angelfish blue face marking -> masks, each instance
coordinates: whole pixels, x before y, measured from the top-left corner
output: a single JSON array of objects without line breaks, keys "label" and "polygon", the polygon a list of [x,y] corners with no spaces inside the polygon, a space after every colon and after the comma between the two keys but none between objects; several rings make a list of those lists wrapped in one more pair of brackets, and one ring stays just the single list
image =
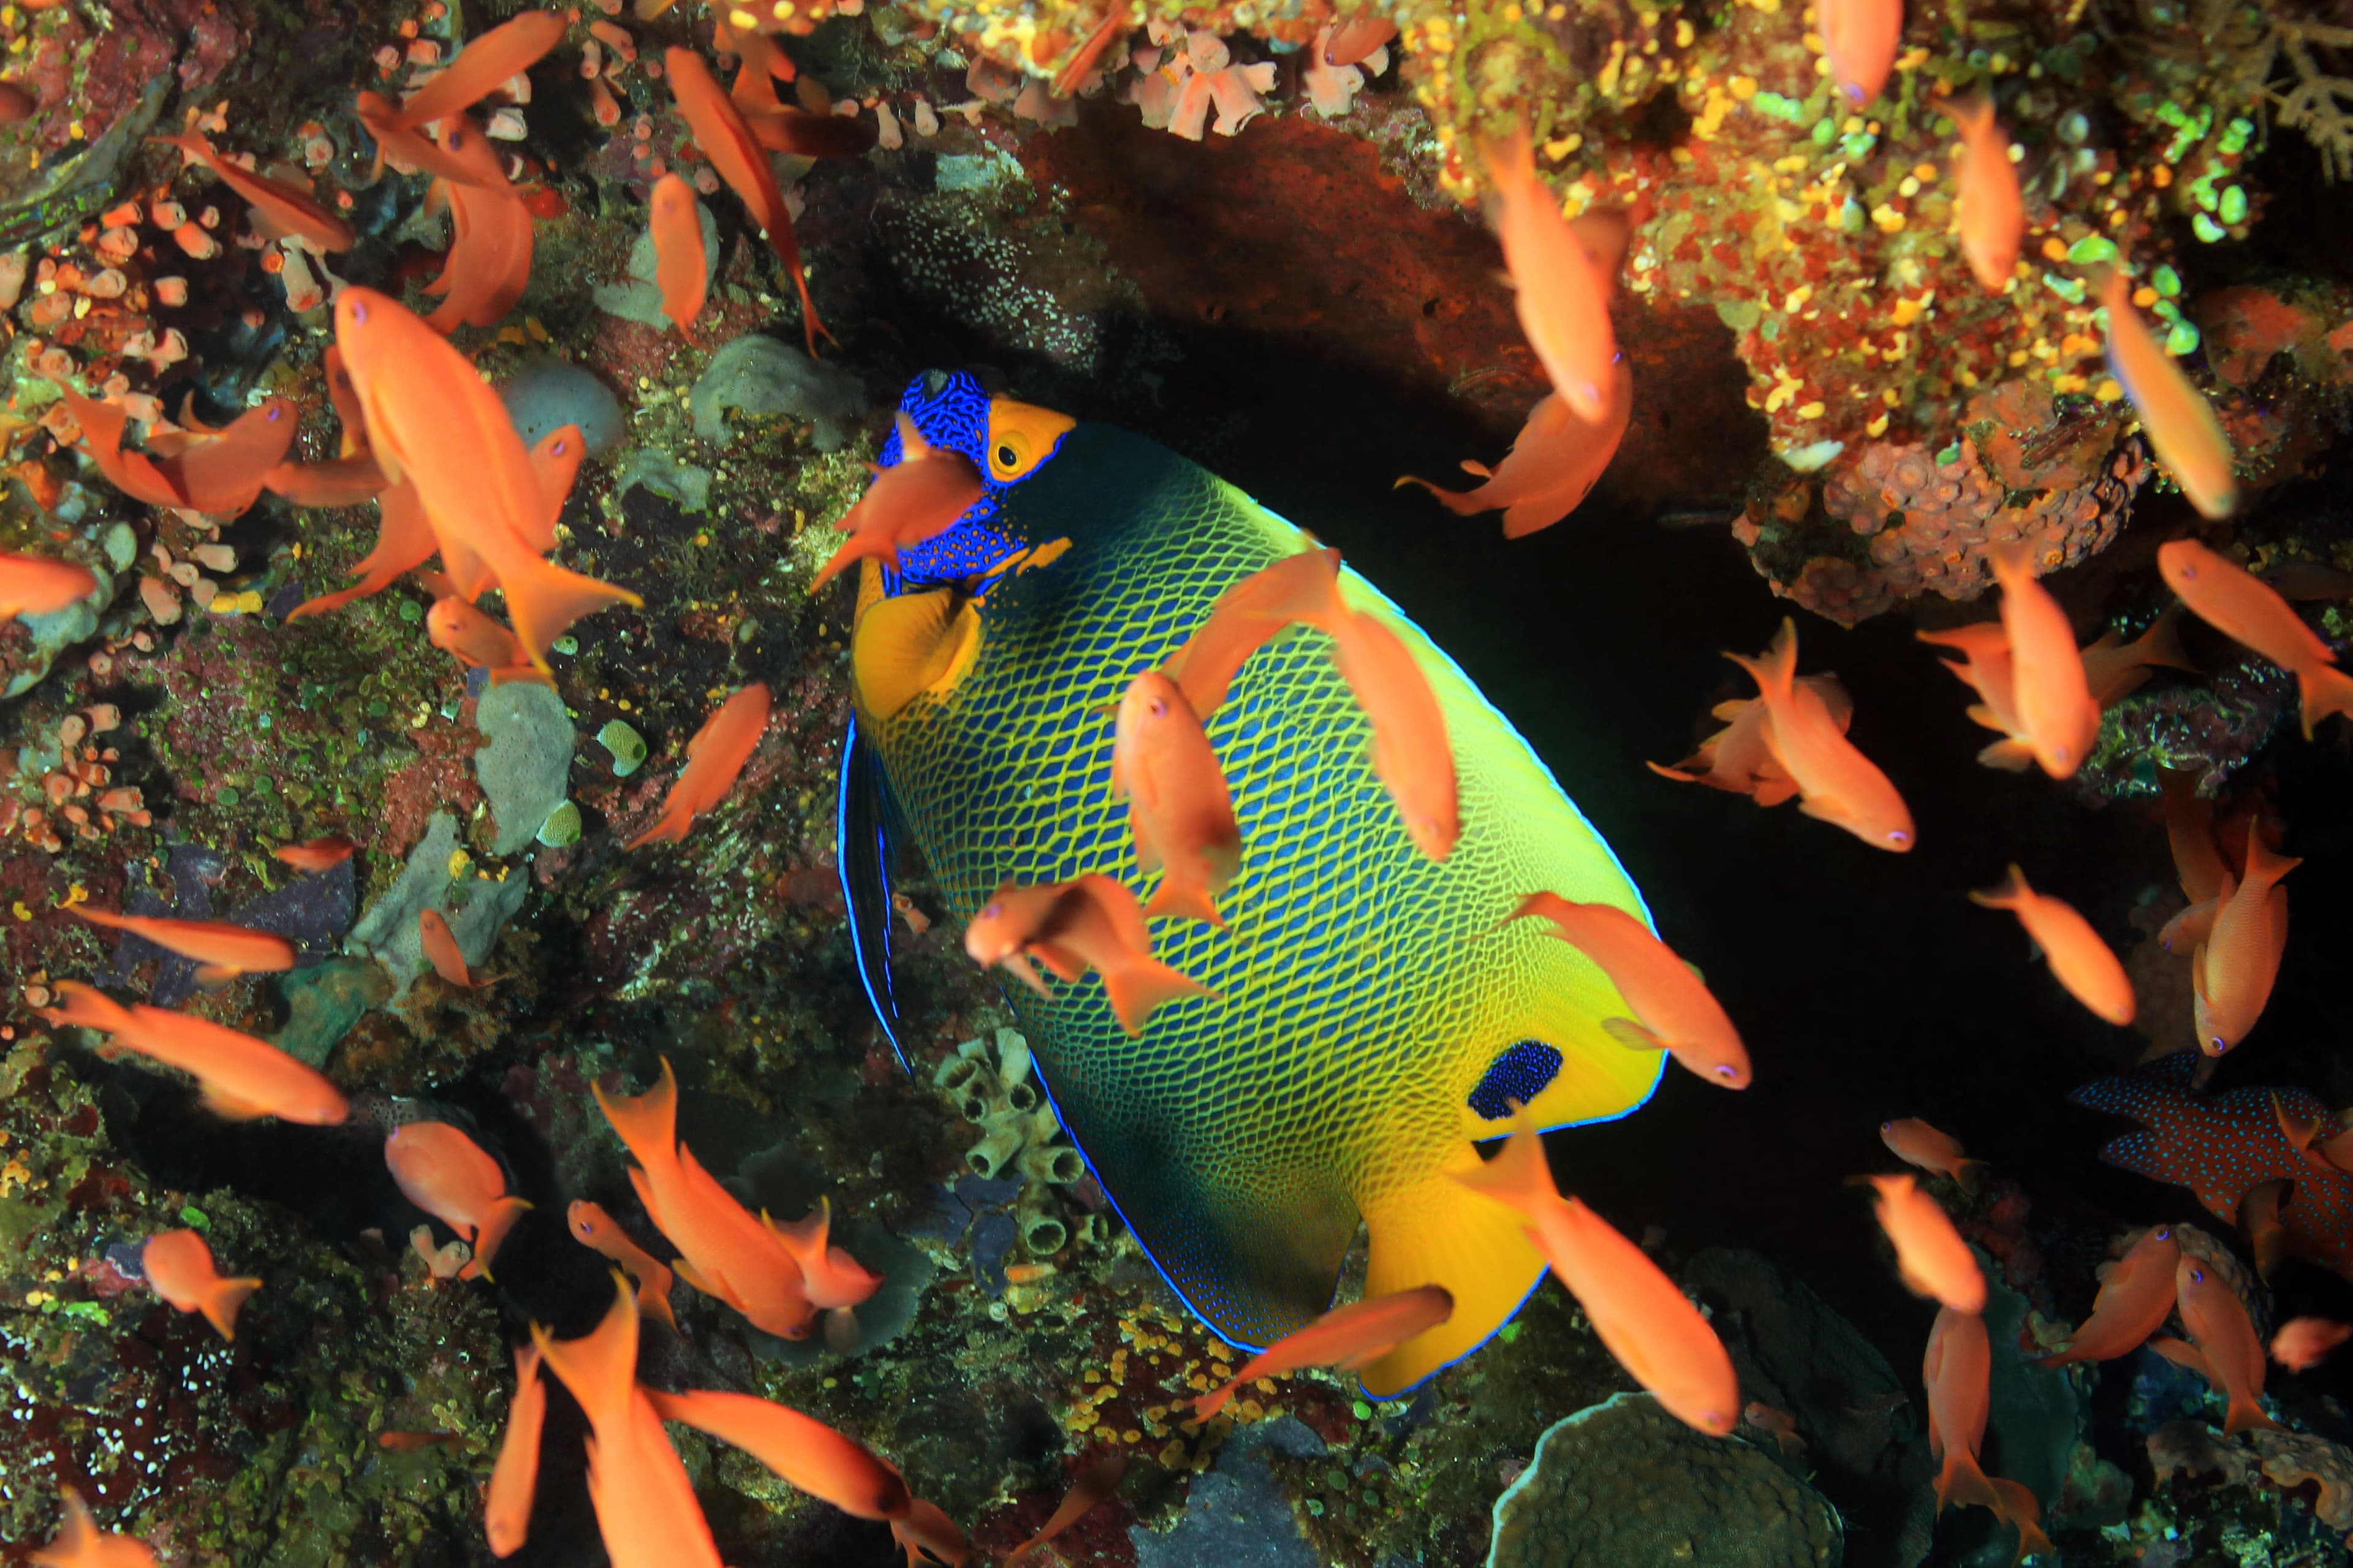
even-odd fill
[{"label": "angelfish blue face marking", "polygon": [[1560,1050],[1539,1040],[1523,1040],[1509,1047],[1493,1059],[1466,1100],[1470,1108],[1484,1121],[1501,1121],[1512,1115],[1512,1103],[1529,1104],[1553,1081],[1564,1062]]},{"label": "angelfish blue face marking", "polygon": [[[1021,548],[1021,543],[992,527],[1005,492],[1020,480],[1002,481],[992,475],[988,451],[991,397],[968,373],[933,371],[911,381],[899,405],[926,443],[939,448],[956,451],[972,460],[983,479],[984,493],[950,530],[923,544],[902,550],[896,572],[885,566],[884,589],[887,594],[951,583],[967,583],[983,576]],[[895,421],[876,459],[884,469],[897,465],[902,456],[902,445]]]}]

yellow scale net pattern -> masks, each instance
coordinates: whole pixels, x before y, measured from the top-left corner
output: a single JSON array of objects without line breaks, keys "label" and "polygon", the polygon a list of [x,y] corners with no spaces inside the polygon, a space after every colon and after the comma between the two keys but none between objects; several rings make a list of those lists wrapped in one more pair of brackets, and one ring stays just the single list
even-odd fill
[{"label": "yellow scale net pattern", "polygon": [[[1415,851],[1366,758],[1369,731],[1316,633],[1295,627],[1250,660],[1207,730],[1229,779],[1244,844],[1240,876],[1219,901],[1229,927],[1155,920],[1155,954],[1218,993],[1162,1006],[1138,1041],[1120,1031],[1092,973],[1044,1001],[1017,984],[1006,988],[1061,1116],[1136,1235],[1188,1303],[1229,1341],[1260,1347],[1326,1310],[1360,1216],[1373,1221],[1373,1289],[1441,1281],[1457,1291],[1457,1318],[1388,1379],[1411,1381],[1478,1343],[1507,1317],[1537,1276],[1516,1225],[1459,1224],[1465,1194],[1442,1171],[1473,1157],[1469,1140],[1506,1131],[1465,1104],[1491,1062],[1515,1041],[1545,1040],[1565,1061],[1532,1107],[1544,1126],[1622,1115],[1655,1087],[1662,1058],[1619,1046],[1597,1024],[1626,1010],[1595,966],[1531,921],[1493,929],[1530,890],[1642,908],[1618,862],[1515,732],[1445,657],[1367,584],[1348,573],[1343,591],[1405,637],[1440,695],[1460,774],[1464,834],[1442,865]],[[1007,497],[997,526],[1032,545],[1068,536],[1071,546],[1049,566],[1000,583],[981,604],[977,657],[947,691],[919,697],[872,729],[891,786],[959,924],[1005,882],[1037,885],[1103,871],[1145,893],[1122,805],[1108,793],[1113,708],[1131,678],[1173,654],[1228,584],[1311,542],[1303,532],[1192,463],[1142,437],[1084,424]],[[1451,1258],[1475,1234],[1502,1236],[1484,1257]]]}]

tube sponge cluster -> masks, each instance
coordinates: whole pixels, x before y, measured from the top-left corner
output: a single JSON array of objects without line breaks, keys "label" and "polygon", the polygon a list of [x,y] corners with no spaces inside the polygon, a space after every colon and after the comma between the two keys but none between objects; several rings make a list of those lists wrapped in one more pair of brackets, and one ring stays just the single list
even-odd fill
[{"label": "tube sponge cluster", "polygon": [[1075,1183],[1087,1173],[1080,1151],[1061,1137],[1062,1130],[1033,1073],[1030,1050],[1022,1034],[1008,1027],[997,1029],[992,1038],[964,1041],[934,1073],[934,1085],[952,1097],[962,1115],[979,1129],[980,1137],[965,1156],[973,1173],[987,1181],[1018,1181],[1021,1187],[1013,1207],[1022,1243],[1030,1255],[1041,1258],[1059,1252],[1070,1238],[1070,1229],[1052,1188]]}]

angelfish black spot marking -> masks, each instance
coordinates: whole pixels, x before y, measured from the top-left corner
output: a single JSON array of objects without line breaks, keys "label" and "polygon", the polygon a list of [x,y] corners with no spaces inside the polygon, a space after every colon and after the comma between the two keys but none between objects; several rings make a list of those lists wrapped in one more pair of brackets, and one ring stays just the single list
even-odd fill
[{"label": "angelfish black spot marking", "polygon": [[1471,1109],[1484,1121],[1501,1121],[1512,1115],[1511,1102],[1529,1103],[1556,1079],[1564,1060],[1559,1049],[1539,1040],[1522,1040],[1507,1047],[1495,1058],[1466,1100]]}]

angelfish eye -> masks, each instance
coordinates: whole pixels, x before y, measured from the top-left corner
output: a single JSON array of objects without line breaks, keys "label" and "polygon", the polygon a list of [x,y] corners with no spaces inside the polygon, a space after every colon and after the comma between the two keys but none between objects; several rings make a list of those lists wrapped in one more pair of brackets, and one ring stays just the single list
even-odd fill
[{"label": "angelfish eye", "polygon": [[1736,1076],[1736,1069],[1728,1064],[1720,1064],[1714,1069],[1718,1077],[1725,1079],[1730,1079]]},{"label": "angelfish eye", "polygon": [[997,446],[994,456],[998,466],[1005,468],[1018,468],[1021,456],[1011,442],[1001,442]]}]

